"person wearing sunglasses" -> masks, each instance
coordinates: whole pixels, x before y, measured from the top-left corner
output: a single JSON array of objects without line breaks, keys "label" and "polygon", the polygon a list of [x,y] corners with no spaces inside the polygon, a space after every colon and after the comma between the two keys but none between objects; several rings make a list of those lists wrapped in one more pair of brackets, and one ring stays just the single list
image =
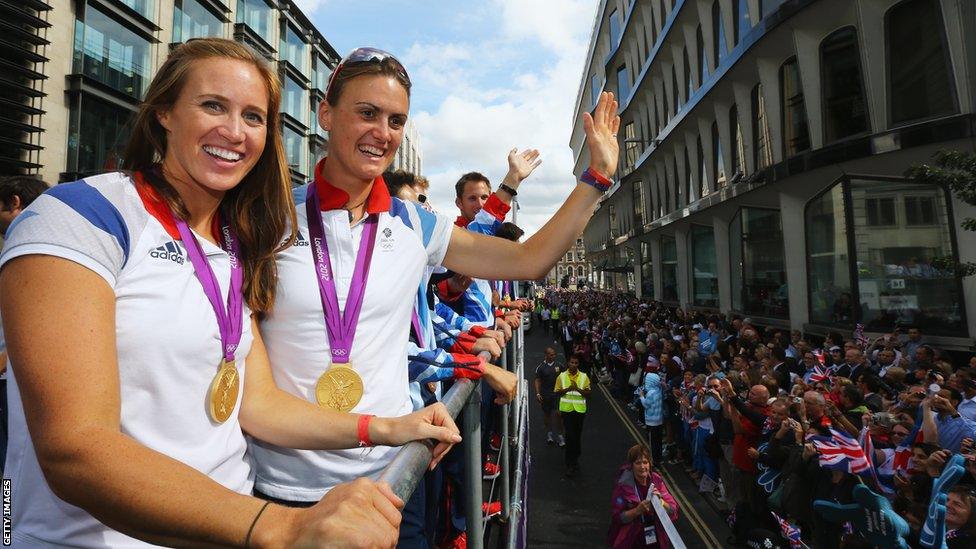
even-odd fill
[{"label": "person wearing sunglasses", "polygon": [[270,314],[277,299],[275,252],[294,241],[294,211],[278,115],[281,102],[281,82],[261,56],[231,39],[191,39],[174,50],[149,85],[123,157],[123,169],[54,187],[39,197],[10,227],[1,259],[0,284],[11,371],[11,441],[6,473],[11,480],[13,546],[139,547],[144,546],[309,546],[327,543],[388,546],[396,541],[400,502],[387,487],[365,479],[340,486],[310,509],[290,509],[252,497],[253,475],[245,434],[285,447],[348,448],[363,444],[401,444],[409,440],[438,438],[444,451],[461,437],[442,405],[414,414],[374,419],[321,408],[276,388],[256,324],[257,317]]},{"label": "person wearing sunglasses", "polygon": [[[575,242],[615,173],[619,155],[617,103],[609,92],[602,95],[592,115],[584,113],[586,137],[591,163],[565,203],[534,236],[520,243],[480,235],[454,226],[452,219],[390,196],[382,178],[402,140],[409,111],[411,82],[402,64],[393,55],[371,48],[358,48],[344,58],[332,75],[325,98],[318,109],[318,122],[330,135],[329,155],[316,165],[312,182],[296,190],[297,232],[313,245],[306,247],[292,246],[277,255],[279,301],[260,324],[276,380],[286,391],[316,404],[363,414],[399,416],[412,410],[408,391],[407,346],[412,314],[426,267],[439,265],[473,277],[507,280],[540,279]],[[256,493],[297,505],[313,503],[339,483],[359,477],[376,477],[391,460],[396,450],[386,447],[347,451],[296,450],[256,441],[251,447],[256,461]]]}]

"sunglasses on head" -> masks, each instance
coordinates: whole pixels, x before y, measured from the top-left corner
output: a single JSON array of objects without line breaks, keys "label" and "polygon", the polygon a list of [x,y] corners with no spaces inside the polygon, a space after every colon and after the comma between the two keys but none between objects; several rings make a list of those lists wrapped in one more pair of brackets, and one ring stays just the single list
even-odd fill
[{"label": "sunglasses on head", "polygon": [[327,97],[336,78],[345,68],[358,65],[371,63],[380,64],[385,61],[389,61],[397,73],[405,82],[409,84],[410,80],[406,70],[397,58],[391,54],[380,49],[368,47],[361,47],[354,50],[342,59],[330,77],[326,92]]}]

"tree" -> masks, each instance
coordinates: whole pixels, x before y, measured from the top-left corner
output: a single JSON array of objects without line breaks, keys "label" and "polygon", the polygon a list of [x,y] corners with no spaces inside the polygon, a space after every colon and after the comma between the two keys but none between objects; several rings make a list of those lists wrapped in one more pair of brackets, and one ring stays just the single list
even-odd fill
[{"label": "tree", "polygon": [[[958,199],[968,204],[976,206],[976,153],[943,150],[936,153],[933,158],[934,164],[924,164],[913,166],[906,172],[906,176],[919,182],[939,185],[947,187],[953,192]],[[976,263],[969,262],[952,265],[953,261],[949,258],[946,265],[938,265],[939,268],[955,270],[957,276],[963,277],[976,274]],[[976,219],[968,217],[961,221],[961,229],[969,231],[976,231]]]}]

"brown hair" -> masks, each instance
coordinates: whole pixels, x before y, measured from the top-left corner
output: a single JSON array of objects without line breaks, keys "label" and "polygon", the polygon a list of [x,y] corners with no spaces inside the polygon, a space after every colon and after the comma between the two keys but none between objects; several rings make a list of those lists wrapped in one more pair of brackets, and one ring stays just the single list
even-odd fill
[{"label": "brown hair", "polygon": [[636,444],[629,449],[627,453],[627,462],[631,464],[635,463],[639,458],[646,458],[653,467],[654,463],[653,460],[647,448],[640,444]]},{"label": "brown hair", "polygon": [[392,58],[386,58],[381,61],[375,62],[364,62],[345,64],[339,66],[330,83],[326,98],[327,103],[333,107],[337,105],[345,85],[349,81],[361,76],[381,75],[394,78],[403,86],[409,100],[411,88],[411,82],[404,72],[399,62]]},{"label": "brown hair", "polygon": [[491,186],[490,182],[486,176],[478,172],[470,172],[463,174],[455,184],[456,198],[460,198],[464,192],[465,187],[468,182],[484,182],[491,190]]},{"label": "brown hair", "polygon": [[[269,98],[266,120],[267,137],[264,149],[256,164],[240,183],[225,194],[222,203],[225,212],[229,214],[241,245],[241,260],[244,270],[244,296],[250,308],[257,313],[267,313],[272,309],[276,290],[276,272],[275,254],[294,240],[297,222],[280,124],[281,82],[262,56],[242,44],[226,39],[209,38],[191,40],[174,49],[152,80],[134,121],[132,132],[123,156],[122,167],[127,170],[149,171],[165,157],[167,149],[167,133],[158,120],[157,115],[171,108],[176,102],[196,61],[212,58],[226,58],[244,61],[253,65],[266,83]],[[147,177],[146,181],[153,186],[178,217],[187,218],[188,212],[176,190],[162,177]]]}]

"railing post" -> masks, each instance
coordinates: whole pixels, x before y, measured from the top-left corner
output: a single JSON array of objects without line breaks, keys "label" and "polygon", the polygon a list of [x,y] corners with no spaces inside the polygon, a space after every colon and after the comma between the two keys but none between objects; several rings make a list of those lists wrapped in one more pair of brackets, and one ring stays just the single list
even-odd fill
[{"label": "railing post", "polygon": [[467,547],[474,549],[483,549],[482,507],[483,497],[482,483],[481,428],[481,389],[479,385],[472,393],[463,410],[463,419],[464,459],[465,465],[464,484],[466,498],[465,505]]},{"label": "railing post", "polygon": [[[511,479],[510,438],[510,428],[509,424],[511,405],[505,404],[500,407],[500,447],[499,460],[501,488],[500,486],[501,519],[506,522],[510,517]],[[511,367],[514,363],[514,358],[511,351],[515,337],[513,333],[513,339],[508,342],[503,350],[501,357],[501,368],[511,371]]]}]

